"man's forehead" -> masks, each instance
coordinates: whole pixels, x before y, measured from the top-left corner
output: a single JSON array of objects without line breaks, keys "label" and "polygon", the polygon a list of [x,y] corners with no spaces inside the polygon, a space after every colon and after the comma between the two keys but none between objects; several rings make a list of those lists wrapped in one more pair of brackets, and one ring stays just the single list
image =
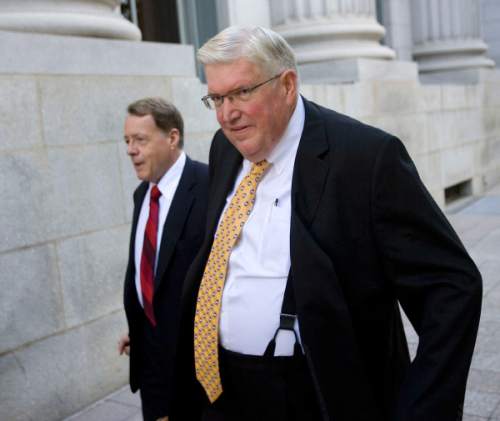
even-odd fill
[{"label": "man's forehead", "polygon": [[149,127],[150,126],[156,126],[153,116],[151,114],[147,114],[142,116],[133,114],[128,114],[125,121],[125,125],[129,124],[133,124],[135,126]]},{"label": "man's forehead", "polygon": [[217,92],[221,89],[233,89],[246,84],[255,82],[257,78],[261,75],[262,71],[256,64],[245,59],[240,59],[232,62],[209,64],[205,65],[205,71],[207,82],[209,92]]},{"label": "man's forehead", "polygon": [[139,116],[132,114],[128,114],[125,120],[125,124],[124,125],[126,130],[137,132],[144,132],[153,129],[157,127],[153,117],[149,114],[143,116]]}]

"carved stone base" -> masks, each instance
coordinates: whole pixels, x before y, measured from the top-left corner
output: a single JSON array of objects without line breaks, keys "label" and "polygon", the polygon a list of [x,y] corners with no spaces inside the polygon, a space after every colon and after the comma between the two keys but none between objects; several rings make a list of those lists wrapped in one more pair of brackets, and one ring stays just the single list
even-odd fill
[{"label": "carved stone base", "polygon": [[136,26],[121,16],[119,11],[120,0],[69,0],[65,1],[45,0],[34,0],[27,2],[16,0],[5,0],[0,3],[0,30],[61,35],[66,35],[131,40],[141,40],[141,32]]}]

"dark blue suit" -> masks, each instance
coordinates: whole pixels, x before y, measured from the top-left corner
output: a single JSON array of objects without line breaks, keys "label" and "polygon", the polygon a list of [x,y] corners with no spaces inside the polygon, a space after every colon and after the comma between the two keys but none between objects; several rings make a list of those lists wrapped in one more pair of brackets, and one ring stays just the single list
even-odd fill
[{"label": "dark blue suit", "polygon": [[129,258],[125,280],[124,293],[124,304],[129,328],[130,344],[130,385],[133,393],[147,383],[150,388],[157,389],[161,402],[157,403],[163,408],[168,408],[170,404],[172,385],[172,372],[175,362],[179,320],[179,303],[185,275],[203,240],[206,216],[208,175],[207,166],[187,158],[185,166],[171,204],[164,226],[160,243],[160,248],[155,280],[153,305],[157,324],[155,330],[148,324],[143,310],[138,300],[135,282],[135,273],[134,254],[136,229],[141,207],[148,188],[148,182],[141,183],[134,193],[134,210],[130,243]]}]

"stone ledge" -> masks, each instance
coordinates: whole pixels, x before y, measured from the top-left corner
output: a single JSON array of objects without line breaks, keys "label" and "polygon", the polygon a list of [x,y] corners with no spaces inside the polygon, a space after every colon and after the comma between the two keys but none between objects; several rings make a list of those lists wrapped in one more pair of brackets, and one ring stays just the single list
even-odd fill
[{"label": "stone ledge", "polygon": [[79,37],[21,33],[14,32],[0,31],[0,73],[17,74],[64,74],[107,75],[125,75],[129,76],[142,75],[153,76],[157,75],[168,76],[195,76],[195,64],[193,47],[189,45],[97,39]]},{"label": "stone ledge", "polygon": [[418,76],[417,67],[416,63],[412,62],[357,58],[358,59],[352,59],[332,60],[328,61],[303,64],[299,65],[299,71],[302,82],[315,84],[330,83],[341,83],[362,81],[383,80],[417,80]]}]

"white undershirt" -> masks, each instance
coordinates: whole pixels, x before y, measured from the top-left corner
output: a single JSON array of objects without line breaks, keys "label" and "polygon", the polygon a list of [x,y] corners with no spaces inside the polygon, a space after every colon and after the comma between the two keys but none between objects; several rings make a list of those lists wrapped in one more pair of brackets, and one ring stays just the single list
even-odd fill
[{"label": "white undershirt", "polygon": [[[186,161],[186,156],[183,151],[172,166],[162,177],[158,182],[157,186],[161,193],[159,200],[159,215],[157,237],[157,244],[155,262],[155,274],[157,267],[163,229],[172,201],[174,195],[179,183]],[[137,224],[135,239],[135,283],[139,301],[143,307],[143,301],[140,277],[140,267],[145,229],[149,215],[150,199],[150,193],[154,183],[149,183],[149,187],[142,204]]]},{"label": "white undershirt", "polygon": [[[220,343],[225,349],[249,355],[262,355],[278,327],[285,288],[290,267],[290,230],[291,208],[291,187],[294,162],[304,125],[305,114],[302,100],[299,96],[297,105],[284,134],[267,159],[272,164],[258,185],[255,204],[249,218],[243,227],[240,239],[232,251],[229,259],[227,276],[223,292],[220,320]],[[281,331],[277,338],[275,355],[293,355],[294,336],[293,332]],[[226,208],[230,202],[236,189],[242,179],[250,170],[252,162],[244,160],[232,192],[227,197]],[[294,329],[299,333],[297,322]]]}]

